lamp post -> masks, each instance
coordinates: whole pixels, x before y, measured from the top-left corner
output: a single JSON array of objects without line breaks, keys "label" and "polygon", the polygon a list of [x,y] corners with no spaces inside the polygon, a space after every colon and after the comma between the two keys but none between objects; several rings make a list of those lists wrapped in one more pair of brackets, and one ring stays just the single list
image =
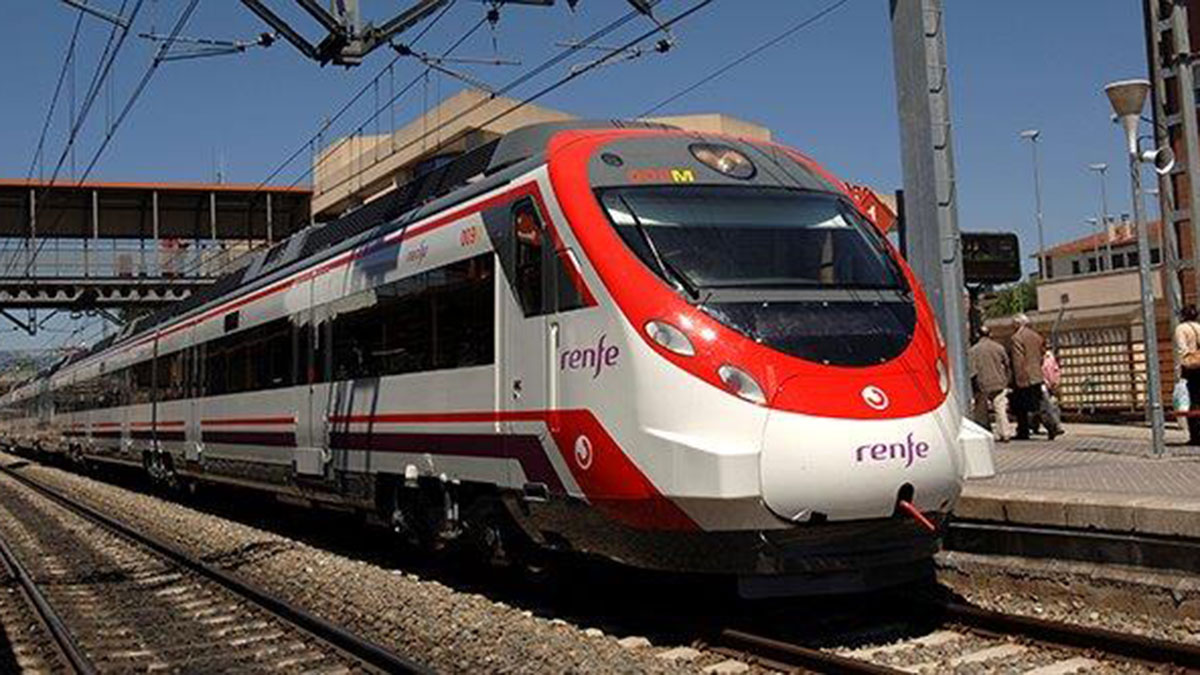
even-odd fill
[{"label": "lamp post", "polygon": [[1152,449],[1157,457],[1165,452],[1165,436],[1155,310],[1151,277],[1149,236],[1142,216],[1141,193],[1141,162],[1153,162],[1157,171],[1169,172],[1174,162],[1169,150],[1159,149],[1143,152],[1139,149],[1138,126],[1150,85],[1146,79],[1116,81],[1105,87],[1105,92],[1125,131],[1132,187],[1134,225],[1137,234],[1138,262],[1143,320],[1144,359],[1146,370],[1146,400],[1152,431]]},{"label": "lamp post", "polygon": [[1043,216],[1041,198],[1038,150],[1038,142],[1040,135],[1040,131],[1036,129],[1030,129],[1020,132],[1020,137],[1030,140],[1032,151],[1036,220],[1038,239],[1038,263],[1039,283],[1045,279],[1044,239]]},{"label": "lamp post", "polygon": [[1109,262],[1111,268],[1111,238],[1107,236],[1108,219],[1106,191],[1106,171],[1109,166],[1105,163],[1094,163],[1089,165],[1089,170],[1097,173],[1099,177],[1101,203],[1100,222],[1102,227],[1101,234],[1105,240],[1105,257]]}]

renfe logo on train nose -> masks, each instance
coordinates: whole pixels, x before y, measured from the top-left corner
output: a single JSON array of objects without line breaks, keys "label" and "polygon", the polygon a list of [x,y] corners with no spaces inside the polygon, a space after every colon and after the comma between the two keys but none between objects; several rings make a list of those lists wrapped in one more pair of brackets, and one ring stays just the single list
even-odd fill
[{"label": "renfe logo on train nose", "polygon": [[596,379],[605,367],[612,367],[616,365],[620,351],[616,345],[605,345],[606,334],[602,334],[594,347],[571,348],[563,350],[560,355],[560,370],[592,370],[592,379]]},{"label": "renfe logo on train nose", "polygon": [[906,442],[865,444],[856,447],[856,461],[889,461],[898,459],[903,461],[905,468],[909,467],[917,460],[927,458],[930,449],[929,444],[923,441],[914,442],[913,433],[908,433]]},{"label": "renfe logo on train nose", "polygon": [[864,402],[870,407],[875,410],[881,411],[887,408],[890,403],[888,396],[882,389],[874,385],[869,385],[862,390],[860,394]]}]

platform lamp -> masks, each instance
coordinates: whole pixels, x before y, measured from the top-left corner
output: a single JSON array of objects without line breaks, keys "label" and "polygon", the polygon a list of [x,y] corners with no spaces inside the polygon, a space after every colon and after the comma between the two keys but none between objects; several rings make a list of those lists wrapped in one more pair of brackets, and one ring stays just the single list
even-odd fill
[{"label": "platform lamp", "polygon": [[1141,163],[1151,163],[1159,174],[1169,173],[1174,164],[1174,158],[1169,148],[1156,148],[1142,152],[1138,130],[1142,111],[1151,86],[1149,81],[1140,79],[1112,82],[1104,90],[1119,121],[1124,129],[1129,160],[1132,189],[1134,226],[1137,233],[1138,262],[1143,320],[1143,333],[1146,374],[1146,397],[1149,420],[1151,424],[1153,454],[1161,457],[1165,450],[1164,416],[1157,344],[1157,330],[1151,274],[1149,237],[1142,213]]}]

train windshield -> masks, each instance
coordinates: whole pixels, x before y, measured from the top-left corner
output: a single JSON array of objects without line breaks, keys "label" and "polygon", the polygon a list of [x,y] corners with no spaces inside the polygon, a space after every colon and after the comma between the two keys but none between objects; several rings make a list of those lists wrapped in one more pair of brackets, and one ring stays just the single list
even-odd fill
[{"label": "train windshield", "polygon": [[895,357],[908,345],[915,328],[915,310],[906,280],[887,251],[880,234],[838,194],[766,187],[684,186],[609,188],[598,195],[623,241],[645,265],[722,323],[787,353],[830,364],[869,365]]},{"label": "train windshield", "polygon": [[904,284],[872,226],[861,219],[850,205],[834,194],[770,188],[708,187],[663,187],[610,190],[603,194],[604,203],[623,240],[653,269],[663,270],[675,282],[700,288],[776,288],[805,287],[898,289]]}]

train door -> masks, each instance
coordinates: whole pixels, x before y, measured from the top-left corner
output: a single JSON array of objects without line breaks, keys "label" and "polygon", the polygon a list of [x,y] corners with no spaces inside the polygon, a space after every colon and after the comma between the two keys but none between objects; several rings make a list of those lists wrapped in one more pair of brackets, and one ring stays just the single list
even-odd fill
[{"label": "train door", "polygon": [[325,306],[314,306],[315,282],[309,281],[304,283],[305,308],[293,316],[295,324],[296,386],[292,388],[294,399],[293,404],[296,420],[296,445],[293,458],[294,473],[301,476],[319,477],[324,475],[329,454],[331,387],[330,379],[328,313]]},{"label": "train door", "polygon": [[[532,200],[524,199],[511,206],[493,210],[487,217],[489,232],[494,241],[507,284],[497,283],[497,317],[500,335],[497,404],[500,415],[500,429],[511,446],[509,456],[522,456],[534,437],[545,448],[548,444],[548,411],[551,407],[551,353],[556,325],[550,300],[554,297],[547,283],[553,243]],[[525,484],[526,489],[537,490],[547,488]]]},{"label": "train door", "polygon": [[185,464],[194,464],[202,462],[202,434],[201,417],[203,410],[202,400],[206,389],[204,361],[207,352],[206,343],[199,340],[197,330],[192,330],[189,337],[187,350],[190,356],[186,363],[187,373],[186,380],[186,394],[188,402],[185,410],[185,430],[184,455]]}]

